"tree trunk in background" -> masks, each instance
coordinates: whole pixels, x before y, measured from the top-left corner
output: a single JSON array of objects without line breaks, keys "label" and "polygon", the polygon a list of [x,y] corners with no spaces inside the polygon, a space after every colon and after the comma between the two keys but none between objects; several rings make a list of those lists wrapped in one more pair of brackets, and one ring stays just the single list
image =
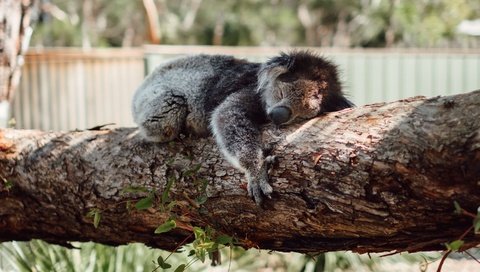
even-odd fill
[{"label": "tree trunk in background", "polygon": [[161,35],[160,37],[161,32],[159,24],[159,17],[158,13],[157,8],[154,1],[152,0],[143,0],[143,6],[144,8],[147,21],[148,33],[148,39],[150,43],[155,44],[160,44],[161,40]]},{"label": "tree trunk in background", "polygon": [[[0,130],[0,241],[39,239],[62,244],[68,241],[92,241],[115,245],[133,242],[141,242],[154,247],[173,249],[190,234],[193,226],[211,226],[219,232],[236,237],[242,246],[284,251],[315,252],[338,250],[351,250],[357,252],[444,250],[443,243],[458,239],[472,224],[472,218],[453,213],[455,200],[467,211],[475,214],[480,202],[480,90],[468,94],[428,99],[418,97],[391,103],[376,104],[337,112],[277,131],[265,130],[265,143],[277,142],[273,152],[278,160],[269,173],[274,191],[272,199],[259,208],[247,195],[243,175],[231,167],[221,156],[212,139],[186,139],[166,144],[146,143],[134,129],[63,132],[46,132],[23,130]],[[122,190],[131,186],[138,186],[155,191],[155,206],[143,211],[126,209],[127,203],[147,196],[141,192],[122,194]],[[161,197],[168,180],[175,181],[168,195],[178,203],[170,212],[162,211]],[[155,235],[154,229],[171,217],[176,218],[177,228],[165,234]],[[466,248],[480,244],[480,237],[471,231],[464,237]],[[87,214],[95,209],[102,215],[99,227],[95,228]],[[206,202],[195,200],[207,196]]]},{"label": "tree trunk in background", "polygon": [[10,111],[10,103],[13,99],[14,93],[19,83],[22,64],[23,66],[23,55],[26,51],[31,33],[30,22],[31,13],[33,8],[34,0],[2,0],[0,3],[0,127],[6,127],[9,119]]}]

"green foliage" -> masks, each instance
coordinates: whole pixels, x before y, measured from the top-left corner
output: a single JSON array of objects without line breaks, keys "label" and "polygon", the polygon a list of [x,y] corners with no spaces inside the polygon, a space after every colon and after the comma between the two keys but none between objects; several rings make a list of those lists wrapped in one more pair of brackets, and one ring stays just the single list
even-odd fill
[{"label": "green foliage", "polygon": [[456,214],[461,214],[463,209],[461,207],[457,201],[452,202],[454,203],[454,206],[455,210],[454,210]]},{"label": "green foliage", "polygon": [[93,208],[87,213],[87,217],[89,217],[93,218],[93,224],[95,228],[98,228],[101,218],[101,211],[99,209],[95,208]]},{"label": "green foliage", "polygon": [[475,234],[480,234],[480,206],[477,210],[477,212],[476,216],[473,221],[474,230]]},{"label": "green foliage", "polygon": [[163,190],[161,198],[161,202],[162,206],[167,205],[171,200],[169,196],[172,186],[175,180],[175,177],[170,177],[169,179],[168,177],[167,183],[164,190]]},{"label": "green foliage", "polygon": [[178,266],[174,271],[175,272],[181,272],[185,271],[186,267],[186,264],[182,264]]},{"label": "green foliage", "polygon": [[137,202],[136,201],[135,208],[138,210],[143,210],[151,208],[153,205],[154,199],[154,195],[153,193],[149,193],[147,196],[141,199]]},{"label": "green foliage", "polygon": [[225,235],[222,234],[222,235],[217,236],[215,239],[215,243],[222,245],[232,245],[233,243],[233,238],[231,236]]},{"label": "green foliage", "polygon": [[8,191],[12,189],[14,185],[12,181],[10,180],[8,180],[2,177],[0,177],[3,182],[3,185],[4,189]]},{"label": "green foliage", "polygon": [[176,227],[176,223],[175,220],[171,219],[168,220],[155,229],[154,233],[157,234],[159,234],[167,232],[175,228]]},{"label": "green foliage", "polygon": [[447,249],[453,251],[457,251],[463,246],[464,242],[463,240],[456,240],[449,243],[446,243],[445,245]]},{"label": "green foliage", "polygon": [[195,165],[190,169],[186,170],[183,174],[183,176],[190,177],[191,177],[197,174],[199,170],[200,170],[202,165],[201,164],[197,164]]},{"label": "green foliage", "polygon": [[165,261],[162,256],[159,256],[157,259],[157,263],[160,268],[164,269],[168,269],[172,267],[171,264],[165,262]]},{"label": "green foliage", "polygon": [[[331,0],[269,1],[231,1],[209,0],[157,1],[159,32],[163,44],[247,45],[308,46],[373,47],[385,46],[414,47],[446,47],[453,43],[457,46],[468,46],[468,38],[456,32],[456,28],[461,21],[468,19],[477,19],[480,15],[480,2],[476,0],[455,0],[419,1],[415,0],[395,1],[382,0],[376,1]],[[140,45],[146,42],[147,21],[141,1],[118,0],[114,1],[101,0],[91,1],[92,9],[84,10],[82,1],[50,0],[57,12],[46,12],[41,23],[35,28],[32,45],[55,46],[80,46],[87,41],[93,46],[107,46]]]},{"label": "green foliage", "polygon": [[16,122],[15,118],[12,118],[8,121],[7,126],[9,128],[15,128],[16,124]]},{"label": "green foliage", "polygon": [[141,244],[131,244],[127,246],[112,247],[93,243],[72,243],[77,249],[69,249],[55,245],[51,245],[42,241],[36,240],[29,242],[13,242],[0,244],[0,271],[13,271],[22,272],[41,271],[76,272],[141,271],[152,271],[156,267],[152,261],[163,251],[156,249],[150,249]]},{"label": "green foliage", "polygon": [[[132,244],[125,246],[113,247],[92,243],[72,243],[77,249],[69,249],[55,245],[50,245],[37,239],[30,242],[10,242],[0,244],[0,271],[16,271],[21,272],[40,271],[99,272],[122,271],[153,271],[157,266],[158,256],[171,253],[160,250],[149,248],[141,244]],[[337,252],[327,253],[313,259],[302,254],[294,253],[279,253],[255,250],[246,250],[234,247],[220,249],[222,256],[228,256],[214,269],[218,271],[237,271],[257,271],[267,269],[271,271],[303,271],[307,272],[320,271],[393,271],[392,265],[398,262],[404,271],[408,263],[411,267],[410,271],[416,271],[421,263],[437,260],[441,257],[440,253],[399,254],[386,257],[379,257],[380,254],[360,255],[349,252]],[[173,266],[168,271],[178,271],[172,268],[192,272],[213,270],[208,262],[203,263],[192,261],[187,253],[171,254],[167,262]],[[194,251],[191,245],[187,245],[184,252]],[[314,270],[315,266],[324,268],[324,270]]]},{"label": "green foliage", "polygon": [[141,186],[128,186],[124,188],[120,191],[121,196],[122,195],[129,193],[145,193],[149,191],[148,188]]}]

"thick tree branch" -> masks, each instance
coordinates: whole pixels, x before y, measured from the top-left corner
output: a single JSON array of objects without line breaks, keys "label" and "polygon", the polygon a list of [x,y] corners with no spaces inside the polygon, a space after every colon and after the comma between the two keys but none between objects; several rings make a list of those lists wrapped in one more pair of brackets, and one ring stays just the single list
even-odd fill
[{"label": "thick tree branch", "polygon": [[[335,250],[352,250],[357,252],[402,251],[445,249],[443,243],[457,239],[472,223],[472,217],[455,214],[453,202],[457,201],[465,210],[475,214],[480,202],[480,92],[428,99],[419,97],[391,103],[376,104],[330,114],[278,132],[269,129],[264,142],[278,142],[273,151],[278,160],[271,170],[271,182],[274,188],[273,198],[259,208],[247,197],[243,176],[224,161],[211,139],[186,139],[163,145],[144,142],[135,129],[65,132],[6,130],[0,132],[0,186],[0,241],[38,238],[57,243],[89,240],[114,245],[137,241],[156,247],[172,249],[190,233],[192,226],[210,226],[221,232],[235,236],[243,246],[285,251],[316,252]],[[126,209],[126,201],[144,198],[146,193],[121,193],[123,188],[140,185],[157,191],[156,207],[141,211]],[[161,195],[169,179],[175,181],[169,195],[178,202],[171,212],[159,211]],[[172,216],[176,219],[177,228],[165,234],[155,235],[153,230]],[[101,210],[102,219],[97,230],[86,215],[92,209]],[[480,238],[471,232],[465,236],[465,248],[478,245]],[[195,199],[203,195],[202,186],[207,181],[208,201],[199,205]]]}]

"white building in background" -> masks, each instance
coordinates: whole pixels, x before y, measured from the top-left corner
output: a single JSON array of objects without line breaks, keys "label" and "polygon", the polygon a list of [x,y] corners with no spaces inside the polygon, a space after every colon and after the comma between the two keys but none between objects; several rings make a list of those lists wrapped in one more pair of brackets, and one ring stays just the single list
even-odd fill
[{"label": "white building in background", "polygon": [[480,36],[480,19],[475,19],[477,20],[465,20],[460,23],[457,27],[457,31],[460,33],[473,36]]}]

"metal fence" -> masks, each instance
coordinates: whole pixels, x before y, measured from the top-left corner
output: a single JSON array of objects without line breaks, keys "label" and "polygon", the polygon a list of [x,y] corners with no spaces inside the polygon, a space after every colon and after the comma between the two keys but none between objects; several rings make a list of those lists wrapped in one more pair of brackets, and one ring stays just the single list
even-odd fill
[{"label": "metal fence", "polygon": [[144,73],[143,49],[101,49],[89,50],[57,48],[45,50],[30,51],[25,57],[25,65],[23,69],[21,82],[13,104],[13,114],[18,128],[32,128],[46,130],[60,130],[83,129],[102,124],[113,123],[120,125],[132,125],[133,121],[130,112],[131,98],[135,89],[144,78]]},{"label": "metal fence", "polygon": [[[13,112],[18,128],[33,128],[47,130],[83,129],[101,124],[114,123],[120,126],[133,126],[130,109],[132,95],[146,73],[152,71],[155,66],[166,60],[179,56],[198,53],[215,54],[228,54],[249,59],[253,61],[261,61],[282,51],[288,51],[288,48],[231,47],[187,46],[146,46],[141,49],[98,49],[87,51],[79,49],[54,49],[31,51],[27,54],[20,87],[13,105]],[[341,50],[317,48],[309,48],[331,59],[339,65],[345,90],[357,105],[394,100],[419,95],[430,96],[454,94],[480,89],[480,50],[385,50],[381,49],[361,50]]]}]

